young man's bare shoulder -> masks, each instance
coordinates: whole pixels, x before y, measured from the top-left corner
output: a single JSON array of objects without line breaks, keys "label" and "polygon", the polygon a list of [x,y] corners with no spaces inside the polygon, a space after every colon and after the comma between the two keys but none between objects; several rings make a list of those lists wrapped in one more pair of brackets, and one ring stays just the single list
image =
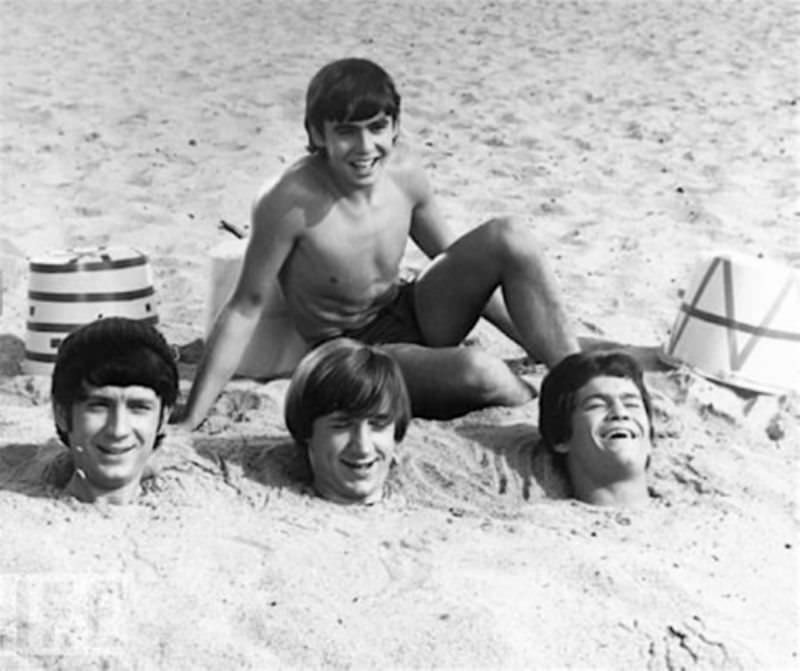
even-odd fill
[{"label": "young man's bare shoulder", "polygon": [[291,165],[278,177],[266,181],[254,203],[254,218],[256,222],[266,219],[301,225],[304,223],[304,213],[315,211],[328,205],[332,199],[332,195],[324,180],[324,176],[318,164],[318,157],[306,156]]},{"label": "young man's bare shoulder", "polygon": [[257,197],[256,204],[267,198],[279,201],[300,201],[313,200],[319,198],[330,198],[329,192],[326,188],[321,170],[316,156],[305,156],[287,168],[280,176],[266,180]]},{"label": "young man's bare shoulder", "polygon": [[419,155],[408,145],[402,142],[398,142],[393,153],[389,171],[394,181],[416,201],[428,192],[429,184],[426,171]]}]

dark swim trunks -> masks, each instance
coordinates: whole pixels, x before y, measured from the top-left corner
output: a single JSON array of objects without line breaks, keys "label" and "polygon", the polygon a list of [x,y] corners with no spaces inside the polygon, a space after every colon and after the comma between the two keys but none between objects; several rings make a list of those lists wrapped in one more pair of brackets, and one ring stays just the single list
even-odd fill
[{"label": "dark swim trunks", "polygon": [[342,335],[370,344],[407,343],[424,344],[424,340],[417,321],[414,302],[414,282],[401,282],[398,286],[398,291],[393,301],[379,311],[375,318],[368,324],[360,328],[345,331]]}]

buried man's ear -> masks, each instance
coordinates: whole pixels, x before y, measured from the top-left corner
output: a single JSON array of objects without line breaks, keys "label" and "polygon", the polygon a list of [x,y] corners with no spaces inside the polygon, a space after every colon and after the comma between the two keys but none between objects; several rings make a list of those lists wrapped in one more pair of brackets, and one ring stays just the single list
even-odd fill
[{"label": "buried man's ear", "polygon": [[164,406],[161,411],[161,413],[157,433],[153,447],[154,452],[160,447],[166,436],[166,432],[164,430],[165,424],[168,423],[172,413],[172,406]]},{"label": "buried man's ear", "polygon": [[60,440],[65,447],[70,448],[71,443],[69,435],[71,428],[71,411],[63,406],[59,405],[54,402],[52,408],[56,432]]},{"label": "buried man's ear", "polygon": [[55,423],[58,429],[65,432],[69,431],[70,427],[69,414],[68,410],[61,405],[53,402],[52,409]]}]

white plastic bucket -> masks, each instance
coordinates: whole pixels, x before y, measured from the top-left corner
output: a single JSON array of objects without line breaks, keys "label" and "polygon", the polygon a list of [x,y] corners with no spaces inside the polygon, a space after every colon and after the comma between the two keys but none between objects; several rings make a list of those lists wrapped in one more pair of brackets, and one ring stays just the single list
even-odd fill
[{"label": "white plastic bucket", "polygon": [[[270,286],[260,320],[236,371],[238,375],[259,379],[268,379],[290,376],[299,361],[310,348],[295,328],[277,278]],[[247,241],[235,239],[222,243],[210,251],[210,286],[206,306],[206,337],[210,332],[216,318],[234,290],[240,272]]]},{"label": "white plastic bucket", "polygon": [[129,247],[97,247],[56,251],[30,260],[29,265],[28,317],[26,335],[26,348],[23,369],[28,374],[47,375],[51,374],[59,345],[68,334],[85,324],[103,317],[122,316],[157,324],[158,318],[151,268],[145,255]]},{"label": "white plastic bucket", "polygon": [[671,364],[687,364],[706,377],[734,386],[764,393],[784,393],[788,391],[800,391],[800,274],[798,270],[765,260],[737,253],[719,253],[702,255],[696,266],[673,327],[663,358]]}]

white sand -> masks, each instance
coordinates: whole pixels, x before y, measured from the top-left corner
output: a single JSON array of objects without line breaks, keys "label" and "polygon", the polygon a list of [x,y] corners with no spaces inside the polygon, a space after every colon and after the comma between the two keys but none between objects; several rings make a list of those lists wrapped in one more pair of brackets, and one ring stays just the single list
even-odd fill
[{"label": "white sand", "polygon": [[[800,403],[796,397],[744,397],[683,370],[647,373],[657,397],[657,445],[650,474],[654,498],[646,509],[610,511],[563,500],[535,448],[537,405],[481,411],[451,422],[413,422],[389,500],[370,508],[342,507],[319,500],[299,480],[281,414],[286,382],[230,384],[209,422],[187,442],[172,438],[159,456],[164,474],[138,505],[104,510],[76,503],[42,484],[42,471],[60,450],[54,437],[46,378],[21,374],[27,307],[28,256],[70,245],[133,245],[148,254],[154,270],[163,332],[183,349],[202,336],[208,250],[227,236],[216,228],[220,218],[243,226],[258,185],[303,152],[302,105],[307,79],[326,61],[346,55],[373,57],[395,75],[404,100],[404,135],[424,156],[447,216],[465,229],[501,212],[526,215],[546,246],[580,331],[651,348],[665,342],[697,253],[724,247],[800,267],[798,176],[798,5],[790,0],[543,2],[224,2],[2,2],[2,180],[0,223],[3,299],[0,330],[0,669],[522,668],[793,668],[798,661],[798,468]],[[474,338],[499,355],[518,360],[522,352],[488,326],[479,326]],[[543,369],[524,370],[538,384]],[[183,365],[185,389],[194,368]]]}]

